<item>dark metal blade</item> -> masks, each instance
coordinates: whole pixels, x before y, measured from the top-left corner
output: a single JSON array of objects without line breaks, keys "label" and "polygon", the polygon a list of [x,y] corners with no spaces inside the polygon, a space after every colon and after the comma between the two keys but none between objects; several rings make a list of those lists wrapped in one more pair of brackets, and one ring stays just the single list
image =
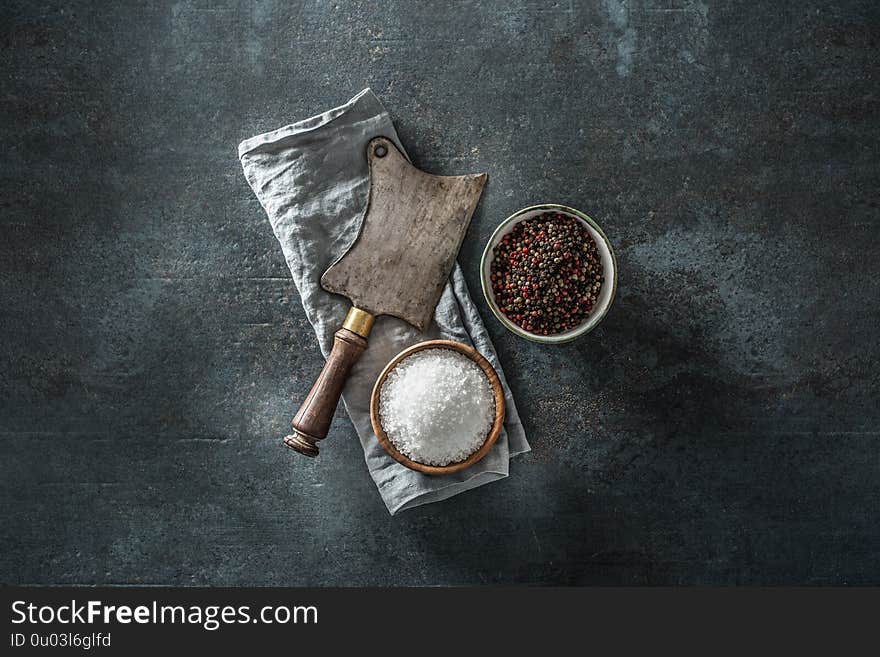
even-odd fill
[{"label": "dark metal blade", "polygon": [[455,176],[435,176],[418,170],[401,154],[390,140],[380,137],[371,141],[367,150],[371,178],[368,208],[358,237],[348,251],[324,273],[320,282],[326,290],[347,296],[354,305],[376,315],[384,314],[396,316],[423,330],[427,327],[451,270],[465,233],[486,181],[486,174]]}]

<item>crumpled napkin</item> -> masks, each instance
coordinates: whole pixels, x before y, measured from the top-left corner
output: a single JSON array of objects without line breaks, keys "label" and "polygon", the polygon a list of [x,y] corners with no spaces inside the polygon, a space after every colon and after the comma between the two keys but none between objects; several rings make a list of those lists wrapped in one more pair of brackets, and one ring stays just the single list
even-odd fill
[{"label": "crumpled napkin", "polygon": [[[379,316],[370,335],[367,349],[353,369],[343,393],[344,404],[360,438],[368,469],[390,514],[437,501],[508,476],[509,457],[531,450],[495,351],[469,293],[461,270],[457,262],[439,302],[431,325],[424,334],[398,318]],[[347,250],[358,234],[368,201],[369,173],[364,149],[374,136],[388,137],[405,153],[388,114],[374,93],[367,88],[344,105],[313,117],[246,140],[239,145],[239,155],[246,178],[268,216],[302,300],[303,307],[326,357],[350,305],[346,298],[326,292],[318,283],[323,272]],[[467,470],[444,476],[426,476],[398,464],[381,448],[371,428],[369,407],[372,388],[383,367],[401,350],[417,342],[441,338],[473,345],[496,368],[505,390],[506,414],[504,429],[489,454]]]}]

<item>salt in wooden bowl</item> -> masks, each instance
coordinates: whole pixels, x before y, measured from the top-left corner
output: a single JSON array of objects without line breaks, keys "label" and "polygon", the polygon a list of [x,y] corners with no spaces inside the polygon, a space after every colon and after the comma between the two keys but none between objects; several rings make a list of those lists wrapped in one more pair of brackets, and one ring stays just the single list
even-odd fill
[{"label": "salt in wooden bowl", "polygon": [[[380,374],[372,391],[370,409],[372,427],[380,444],[392,458],[408,468],[429,475],[444,475],[460,471],[480,461],[489,451],[496,441],[503,425],[505,410],[504,393],[498,375],[490,363],[473,348],[458,342],[446,340],[432,340],[416,344],[402,351],[389,362]],[[476,363],[486,375],[493,392],[495,407],[494,421],[482,446],[464,460],[443,466],[434,466],[420,463],[412,460],[398,451],[383,429],[379,410],[381,388],[390,372],[407,357],[422,350],[439,348],[452,350],[464,355]]]}]

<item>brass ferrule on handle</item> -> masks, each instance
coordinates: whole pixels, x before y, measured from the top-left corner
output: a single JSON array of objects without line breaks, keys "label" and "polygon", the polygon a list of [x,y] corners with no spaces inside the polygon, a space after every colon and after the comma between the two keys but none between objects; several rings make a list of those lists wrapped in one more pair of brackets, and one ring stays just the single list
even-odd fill
[{"label": "brass ferrule on handle", "polygon": [[368,338],[375,320],[375,316],[366,311],[352,306],[349,310],[343,324],[342,328],[349,330],[364,338]]},{"label": "brass ferrule on handle", "polygon": [[333,346],[317,379],[291,423],[294,432],[282,439],[286,446],[306,456],[315,457],[320,453],[316,443],[326,437],[336,408],[351,369],[367,346],[367,340],[373,325],[375,318],[371,313],[353,306],[348,312],[342,327],[335,333]]}]

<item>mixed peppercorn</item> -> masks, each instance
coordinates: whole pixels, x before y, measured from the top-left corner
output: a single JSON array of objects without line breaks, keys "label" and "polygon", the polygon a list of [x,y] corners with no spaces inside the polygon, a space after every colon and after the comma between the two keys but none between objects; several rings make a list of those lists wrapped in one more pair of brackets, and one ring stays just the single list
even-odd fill
[{"label": "mixed peppercorn", "polygon": [[490,273],[491,282],[497,306],[508,319],[525,330],[540,335],[550,335],[565,332],[579,326],[594,308],[604,280],[603,269],[597,247],[592,237],[582,223],[573,217],[554,212],[547,212],[519,223],[494,247]]}]

